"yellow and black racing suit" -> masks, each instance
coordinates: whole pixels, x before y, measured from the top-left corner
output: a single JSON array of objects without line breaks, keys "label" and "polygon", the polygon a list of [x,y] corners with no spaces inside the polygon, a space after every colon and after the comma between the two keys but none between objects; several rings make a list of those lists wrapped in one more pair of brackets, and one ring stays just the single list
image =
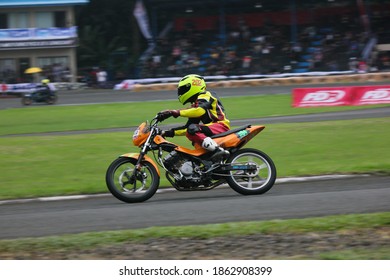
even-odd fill
[{"label": "yellow and black racing suit", "polygon": [[187,122],[184,126],[174,128],[174,135],[186,135],[189,140],[195,143],[201,144],[206,137],[224,132],[230,129],[230,121],[227,119],[223,105],[217,96],[208,91],[199,94],[195,102],[191,106],[190,108],[180,110],[180,116],[189,118]]}]

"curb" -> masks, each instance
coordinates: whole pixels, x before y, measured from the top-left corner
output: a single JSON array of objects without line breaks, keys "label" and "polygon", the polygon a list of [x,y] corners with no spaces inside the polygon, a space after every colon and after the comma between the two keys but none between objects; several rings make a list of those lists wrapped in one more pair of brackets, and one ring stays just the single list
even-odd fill
[{"label": "curb", "polygon": [[[13,204],[25,203],[36,202],[49,202],[54,201],[77,200],[104,197],[108,197],[113,196],[109,193],[103,193],[101,194],[79,195],[63,196],[41,197],[25,199],[0,200],[0,205]],[[361,177],[367,177],[371,174],[347,175],[340,175],[334,174],[336,175],[324,175],[301,177],[288,177],[284,178],[276,179],[275,184],[291,183],[298,182],[318,181],[339,179],[343,179]],[[169,187],[168,188],[160,189],[156,193],[162,193],[175,191],[177,190],[173,188]],[[223,187],[227,187],[227,185],[222,185]]]}]

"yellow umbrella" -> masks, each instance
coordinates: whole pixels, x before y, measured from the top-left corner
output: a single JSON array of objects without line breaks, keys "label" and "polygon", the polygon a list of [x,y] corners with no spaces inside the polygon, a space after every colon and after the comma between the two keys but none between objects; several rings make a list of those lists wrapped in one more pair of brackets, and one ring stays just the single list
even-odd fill
[{"label": "yellow umbrella", "polygon": [[32,74],[42,72],[42,69],[38,67],[31,67],[29,68],[24,71],[24,73],[28,74]]}]

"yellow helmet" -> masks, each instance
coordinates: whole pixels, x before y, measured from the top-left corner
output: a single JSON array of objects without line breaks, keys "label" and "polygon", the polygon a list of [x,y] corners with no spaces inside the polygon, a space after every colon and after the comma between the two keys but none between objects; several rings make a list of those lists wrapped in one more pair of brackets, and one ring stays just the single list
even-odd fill
[{"label": "yellow helmet", "polygon": [[45,85],[50,83],[50,80],[48,79],[44,79],[40,82],[43,84],[45,84]]},{"label": "yellow helmet", "polygon": [[195,97],[200,93],[205,91],[206,89],[206,84],[203,77],[195,74],[185,75],[179,82],[178,87],[178,98],[179,100],[183,105],[187,103],[187,102],[191,102],[195,101]]}]

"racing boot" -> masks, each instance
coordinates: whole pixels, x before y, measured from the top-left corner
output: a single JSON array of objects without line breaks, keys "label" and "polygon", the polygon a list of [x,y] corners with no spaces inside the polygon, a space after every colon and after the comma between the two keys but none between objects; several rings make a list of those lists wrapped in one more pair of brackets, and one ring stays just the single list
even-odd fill
[{"label": "racing boot", "polygon": [[227,157],[230,153],[226,150],[219,146],[218,145],[212,138],[208,137],[204,139],[202,143],[202,147],[207,150],[213,152],[213,153],[210,157],[211,160],[213,161],[217,161],[223,158],[223,157]]}]

